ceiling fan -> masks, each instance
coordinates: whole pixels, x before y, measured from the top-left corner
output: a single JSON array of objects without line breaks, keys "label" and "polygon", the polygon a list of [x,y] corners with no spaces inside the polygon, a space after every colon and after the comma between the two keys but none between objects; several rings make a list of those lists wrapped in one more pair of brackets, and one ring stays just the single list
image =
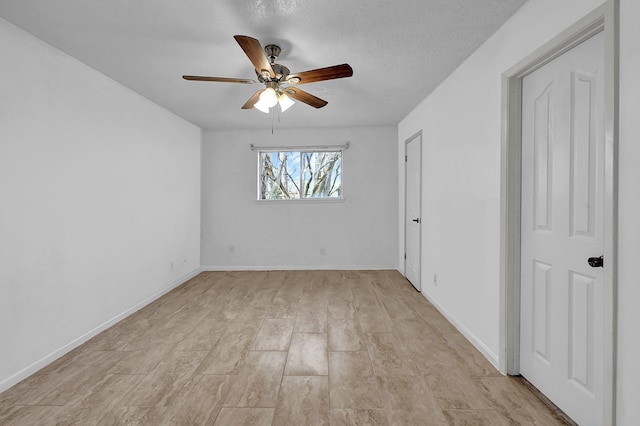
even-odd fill
[{"label": "ceiling fan", "polygon": [[234,35],[236,40],[254,66],[258,81],[249,79],[184,75],[185,80],[252,84],[263,83],[265,88],[257,91],[241,108],[246,109],[255,108],[267,114],[273,106],[279,105],[282,111],[286,110],[294,103],[291,98],[317,108],[323,108],[328,102],[300,89],[296,86],[302,84],[334,79],[350,77],[354,74],[350,65],[343,64],[291,74],[288,68],[275,62],[281,51],[279,46],[272,44],[265,46],[264,51],[259,41],[252,37],[241,35]]}]

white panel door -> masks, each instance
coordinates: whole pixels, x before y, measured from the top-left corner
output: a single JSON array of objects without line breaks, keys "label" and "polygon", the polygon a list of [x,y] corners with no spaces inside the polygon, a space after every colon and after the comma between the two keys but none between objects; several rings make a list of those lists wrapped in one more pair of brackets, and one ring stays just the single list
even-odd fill
[{"label": "white panel door", "polygon": [[406,155],[405,174],[406,184],[405,231],[405,276],[419,292],[421,289],[420,277],[421,269],[420,265],[421,257],[421,135],[417,135],[406,143]]},{"label": "white panel door", "polygon": [[521,302],[520,373],[580,425],[596,425],[602,423],[603,391],[603,360],[602,349],[603,317],[603,269],[591,267],[587,258],[603,255],[603,174],[604,134],[603,97],[604,37],[602,33],[592,37],[523,79],[522,145]]}]

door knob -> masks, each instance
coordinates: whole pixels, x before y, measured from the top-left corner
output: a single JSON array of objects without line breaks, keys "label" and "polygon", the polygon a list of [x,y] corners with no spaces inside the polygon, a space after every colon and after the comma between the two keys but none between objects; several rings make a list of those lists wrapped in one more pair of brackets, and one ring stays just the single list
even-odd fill
[{"label": "door knob", "polygon": [[414,219],[411,221],[418,223],[420,223],[420,219],[418,218]]},{"label": "door knob", "polygon": [[598,256],[600,257],[592,257],[588,258],[588,264],[592,267],[596,268],[599,267],[603,267],[604,261],[603,256]]}]

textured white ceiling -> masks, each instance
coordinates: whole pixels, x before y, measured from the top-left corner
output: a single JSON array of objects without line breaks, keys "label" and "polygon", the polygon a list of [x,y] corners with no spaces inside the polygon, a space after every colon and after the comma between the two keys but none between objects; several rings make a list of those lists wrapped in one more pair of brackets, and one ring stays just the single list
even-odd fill
[{"label": "textured white ceiling", "polygon": [[[395,125],[522,5],[526,0],[160,0],[0,0],[0,16],[184,118],[205,129],[269,128],[275,119],[277,128]],[[184,74],[256,79],[253,67],[233,37],[236,33],[259,39],[263,46],[272,42],[283,47],[278,61],[294,73],[348,62],[355,70],[352,78],[307,84],[301,88],[329,102],[323,109],[315,109],[299,102],[279,117],[239,108],[261,86],[255,85],[185,81],[180,77]]]}]

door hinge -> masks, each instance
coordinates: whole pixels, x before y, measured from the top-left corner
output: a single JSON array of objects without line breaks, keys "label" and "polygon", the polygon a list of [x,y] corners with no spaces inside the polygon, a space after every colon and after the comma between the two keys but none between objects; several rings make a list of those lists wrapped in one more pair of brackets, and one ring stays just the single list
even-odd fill
[{"label": "door hinge", "polygon": [[407,255],[405,252],[404,257],[405,261],[407,259]]},{"label": "door hinge", "polygon": [[405,162],[409,161],[408,160],[408,156],[406,154],[405,156]]}]

